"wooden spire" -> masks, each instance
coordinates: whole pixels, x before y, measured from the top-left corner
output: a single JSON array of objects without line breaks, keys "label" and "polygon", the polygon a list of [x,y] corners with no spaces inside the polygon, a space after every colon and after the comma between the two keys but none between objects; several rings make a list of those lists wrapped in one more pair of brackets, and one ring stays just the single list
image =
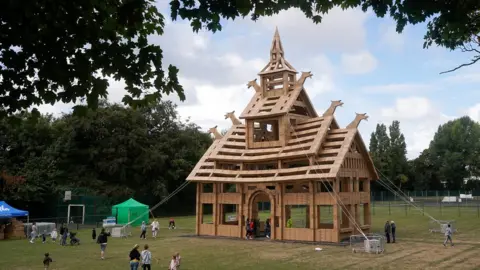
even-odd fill
[{"label": "wooden spire", "polygon": [[290,63],[284,59],[284,52],[279,33],[277,28],[276,28],[271,47],[270,52],[270,61],[262,70],[259,75],[273,73],[281,71],[286,71],[297,72]]}]

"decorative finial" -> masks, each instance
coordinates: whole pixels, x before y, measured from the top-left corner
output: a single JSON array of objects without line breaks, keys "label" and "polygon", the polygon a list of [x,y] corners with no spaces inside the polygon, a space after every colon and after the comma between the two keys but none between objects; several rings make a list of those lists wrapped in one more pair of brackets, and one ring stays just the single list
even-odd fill
[{"label": "decorative finial", "polygon": [[356,116],[354,120],[346,127],[347,129],[358,128],[359,124],[362,120],[368,121],[369,116],[365,113],[362,114],[356,113]]},{"label": "decorative finial", "polygon": [[339,107],[343,106],[344,103],[340,100],[335,100],[337,101],[331,101],[331,104],[329,108],[324,112],[323,117],[332,116],[333,116],[335,111],[337,107]]}]

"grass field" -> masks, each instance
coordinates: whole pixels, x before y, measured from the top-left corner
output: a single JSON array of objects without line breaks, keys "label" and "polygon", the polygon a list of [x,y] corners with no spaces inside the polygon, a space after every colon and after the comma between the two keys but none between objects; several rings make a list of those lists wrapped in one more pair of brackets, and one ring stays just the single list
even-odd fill
[{"label": "grass field", "polygon": [[375,214],[372,219],[375,232],[381,232],[386,220],[394,220],[397,225],[397,244],[387,244],[386,254],[377,255],[353,253],[348,247],[322,246],[323,251],[314,251],[315,245],[285,243],[270,241],[255,241],[197,238],[180,236],[194,233],[194,217],[175,218],[179,229],[170,231],[164,228],[169,222],[160,218],[161,229],[159,234],[161,238],[142,240],[138,239],[139,229],[134,230],[134,236],[127,239],[110,238],[105,260],[99,259],[99,247],[91,240],[90,231],[78,232],[83,245],[71,247],[62,247],[57,244],[38,242],[32,245],[25,240],[0,241],[0,269],[43,269],[42,261],[44,252],[49,252],[55,261],[49,269],[70,269],[75,270],[106,269],[110,270],[121,269],[129,269],[128,254],[134,244],[149,244],[154,258],[153,269],[167,269],[172,253],[179,251],[183,257],[182,270],[189,269],[276,269],[428,269],[480,269],[480,220],[475,209],[462,209],[460,218],[457,208],[444,208],[440,214],[438,207],[424,210],[438,219],[455,219],[459,232],[454,235],[455,248],[444,248],[442,244],[443,236],[439,234],[432,234],[428,232],[429,219],[419,212],[401,207],[376,207]]}]

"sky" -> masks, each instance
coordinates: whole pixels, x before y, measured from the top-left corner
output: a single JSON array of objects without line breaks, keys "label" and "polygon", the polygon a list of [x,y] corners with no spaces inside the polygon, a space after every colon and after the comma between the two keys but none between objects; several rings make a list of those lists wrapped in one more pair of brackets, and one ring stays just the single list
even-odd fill
[{"label": "sky", "polygon": [[[369,121],[360,123],[359,130],[367,146],[372,132],[378,123],[390,124],[394,119],[400,121],[401,130],[406,138],[408,158],[415,158],[428,146],[439,125],[461,116],[467,115],[480,122],[480,92],[477,87],[480,80],[480,64],[462,69],[453,73],[440,75],[439,73],[468,61],[471,55],[434,46],[423,50],[423,38],[427,25],[407,26],[402,34],[396,34],[394,22],[388,18],[376,18],[372,12],[365,13],[358,9],[343,10],[335,9],[325,16],[321,24],[315,24],[296,9],[290,9],[272,17],[267,17],[254,22],[247,18],[224,22],[222,31],[214,34],[207,32],[194,33],[187,21],[171,21],[166,0],[157,3],[167,22],[164,35],[151,37],[150,42],[160,45],[164,53],[164,63],[176,65],[180,70],[179,76],[186,93],[186,101],[182,102],[174,95],[165,98],[176,102],[180,116],[197,124],[204,130],[217,125],[219,130],[231,128],[231,121],[224,119],[224,113],[235,110],[238,117],[254,93],[253,88],[247,89],[247,82],[258,77],[257,73],[268,63],[270,46],[276,26],[278,28],[287,60],[298,71],[312,71],[313,77],[307,80],[304,86],[319,115],[329,106],[331,100],[342,100],[345,104],[336,110],[335,116],[340,126],[344,127],[354,119],[356,113],[368,113]],[[120,102],[125,93],[123,82],[110,80],[109,99],[113,102]],[[40,111],[57,115],[71,110],[72,105],[59,103],[54,105],[41,105]]]}]

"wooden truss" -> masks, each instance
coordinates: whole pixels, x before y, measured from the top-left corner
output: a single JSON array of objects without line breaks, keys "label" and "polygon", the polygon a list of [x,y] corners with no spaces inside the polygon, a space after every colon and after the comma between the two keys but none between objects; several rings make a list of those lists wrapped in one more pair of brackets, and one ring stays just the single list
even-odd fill
[{"label": "wooden truss", "polygon": [[[314,76],[309,72],[303,72],[297,80],[295,69],[284,58],[284,53],[279,34],[276,29],[270,53],[270,61],[260,73],[260,85],[255,78],[246,85],[255,89],[254,95],[238,120],[233,112],[225,113],[225,119],[230,118],[233,125],[223,137],[214,126],[208,131],[214,135],[215,140],[189,175],[187,180],[198,182],[197,195],[197,234],[242,237],[244,233],[245,219],[259,216],[256,204],[260,199],[271,204],[270,219],[272,223],[272,239],[280,239],[337,242],[361,229],[367,231],[370,227],[370,181],[378,179],[373,163],[358,130],[359,123],[369,117],[365,114],[357,114],[354,120],[344,128],[340,128],[335,119],[334,115],[336,108],[344,104],[340,101],[332,101],[330,106],[320,117],[316,112],[303,86],[306,79]],[[308,224],[303,229],[285,227],[291,212],[289,205],[305,205]],[[333,219],[331,227],[322,226],[320,210],[322,204],[333,207]],[[211,204],[213,217],[210,224],[203,221],[204,206]],[[226,221],[224,213],[236,209],[235,221]],[[360,207],[364,207],[364,217],[359,218]],[[233,205],[231,210],[221,208],[226,204]],[[211,185],[211,192],[205,192],[205,185]]]}]

